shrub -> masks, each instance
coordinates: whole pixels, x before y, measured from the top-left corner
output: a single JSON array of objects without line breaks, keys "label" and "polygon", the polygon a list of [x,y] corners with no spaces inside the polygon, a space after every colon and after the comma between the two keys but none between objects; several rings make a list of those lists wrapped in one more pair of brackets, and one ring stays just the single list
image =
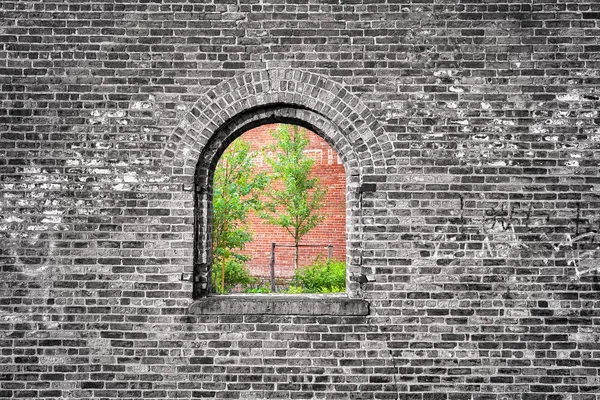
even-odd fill
[{"label": "shrub", "polygon": [[271,293],[270,286],[267,284],[263,284],[255,287],[245,288],[244,293],[260,294],[263,293]]},{"label": "shrub", "polygon": [[298,269],[287,293],[325,293],[344,292],[346,285],[346,265],[344,261],[332,261],[328,263],[317,262],[308,267],[304,268]]},{"label": "shrub", "polygon": [[[213,266],[212,274],[213,286],[215,292],[224,294],[225,293],[229,293],[238,285],[244,289],[249,285],[256,283],[256,278],[252,277],[244,265],[245,260],[241,257],[237,258],[233,257],[221,261],[224,265],[219,265]],[[221,274],[224,269],[225,273],[225,288],[221,288],[222,281]]]}]

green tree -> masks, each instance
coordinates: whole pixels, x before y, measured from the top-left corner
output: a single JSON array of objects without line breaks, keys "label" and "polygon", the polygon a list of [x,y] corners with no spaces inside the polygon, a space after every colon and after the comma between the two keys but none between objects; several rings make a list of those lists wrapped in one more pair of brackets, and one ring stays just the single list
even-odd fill
[{"label": "green tree", "polygon": [[299,247],[300,239],[319,224],[325,217],[318,212],[324,204],[324,197],[327,191],[321,187],[318,179],[311,176],[311,169],[314,163],[313,159],[303,153],[309,141],[304,131],[293,125],[286,125],[280,124],[276,130],[271,133],[277,141],[276,145],[268,148],[273,151],[273,156],[265,156],[265,160],[272,169],[274,185],[269,185],[262,208],[259,215],[271,224],[284,228],[293,239],[295,248],[294,263],[294,270],[298,269]]},{"label": "green tree", "polygon": [[240,253],[246,243],[252,241],[252,235],[245,221],[249,212],[260,207],[259,193],[264,189],[267,183],[267,175],[260,173],[255,173],[253,161],[254,155],[250,150],[250,144],[240,139],[236,139],[225,152],[216,166],[213,181],[213,235],[212,258],[213,271],[212,276],[213,286],[216,292],[225,293],[238,284],[247,285],[253,281],[243,264],[250,258]]}]

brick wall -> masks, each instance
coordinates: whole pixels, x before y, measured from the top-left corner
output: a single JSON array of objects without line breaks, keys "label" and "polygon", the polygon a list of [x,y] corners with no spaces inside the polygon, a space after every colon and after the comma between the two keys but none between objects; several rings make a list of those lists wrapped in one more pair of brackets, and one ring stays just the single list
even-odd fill
[{"label": "brick wall", "polygon": [[[299,266],[307,266],[318,260],[325,261],[328,257],[328,250],[327,245],[332,245],[332,258],[336,260],[346,260],[346,236],[345,232],[346,218],[346,206],[345,202],[346,178],[343,165],[336,151],[322,138],[310,131],[306,131],[309,142],[304,153],[313,158],[315,162],[312,171],[312,176],[319,179],[320,185],[328,191],[324,199],[324,205],[318,212],[326,218],[319,225],[302,238],[300,251]],[[271,242],[281,246],[276,248],[275,256],[276,260],[276,277],[291,278],[294,273],[293,268],[294,250],[292,237],[282,228],[268,224],[253,214],[248,217],[248,228],[253,234],[253,241],[246,244],[244,253],[253,258],[245,264],[253,276],[268,277],[270,273]],[[256,172],[267,172],[271,171],[260,154],[262,149],[276,143],[270,132],[277,128],[277,124],[268,124],[249,130],[240,137],[251,145],[251,150],[259,154],[255,162]]]},{"label": "brick wall", "polygon": [[[598,239],[600,207],[599,33],[600,5],[596,0],[485,1],[435,0],[325,2],[293,1],[63,1],[3,0],[0,9],[0,398],[52,399],[239,398],[586,400],[597,399],[599,384],[600,297]],[[207,294],[210,169],[227,143],[249,128],[276,122],[296,122],[320,134],[336,149],[346,167],[348,298],[297,300],[234,299],[223,307],[193,297]],[[367,301],[369,307],[352,307],[353,301]]]}]

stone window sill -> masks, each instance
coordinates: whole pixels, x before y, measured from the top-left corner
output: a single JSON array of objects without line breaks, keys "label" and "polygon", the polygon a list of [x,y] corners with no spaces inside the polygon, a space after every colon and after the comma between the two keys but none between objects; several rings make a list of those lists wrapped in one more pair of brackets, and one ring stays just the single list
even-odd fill
[{"label": "stone window sill", "polygon": [[360,316],[369,314],[369,302],[359,299],[351,299],[345,294],[305,294],[291,295],[269,294],[237,294],[235,295],[215,295],[195,300],[190,306],[190,313],[198,315],[310,315]]}]

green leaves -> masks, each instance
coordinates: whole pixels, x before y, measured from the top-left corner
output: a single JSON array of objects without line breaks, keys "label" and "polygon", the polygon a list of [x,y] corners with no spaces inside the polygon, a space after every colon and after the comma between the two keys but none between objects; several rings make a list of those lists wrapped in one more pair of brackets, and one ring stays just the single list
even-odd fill
[{"label": "green leaves", "polygon": [[[248,271],[244,266],[244,262],[248,259],[239,258],[234,256],[232,257],[223,259],[217,269],[213,264],[213,282],[216,282],[215,287],[219,293],[229,293],[235,286],[240,285],[244,288],[256,283],[256,278],[252,277]],[[224,287],[220,286],[224,281]]]},{"label": "green leaves", "polygon": [[291,293],[321,293],[344,292],[346,284],[346,264],[342,261],[334,261],[327,263],[316,263],[308,267],[297,270],[292,284],[288,290]]},{"label": "green leaves", "polygon": [[238,139],[232,143],[223,155],[216,167],[213,179],[213,277],[213,287],[217,292],[226,293],[238,284],[247,284],[249,276],[243,265],[249,258],[238,253],[246,243],[252,241],[252,235],[246,224],[246,219],[249,212],[260,208],[261,204],[259,194],[267,184],[268,180],[265,174],[255,174],[253,160],[254,154],[250,152],[250,144]]}]

